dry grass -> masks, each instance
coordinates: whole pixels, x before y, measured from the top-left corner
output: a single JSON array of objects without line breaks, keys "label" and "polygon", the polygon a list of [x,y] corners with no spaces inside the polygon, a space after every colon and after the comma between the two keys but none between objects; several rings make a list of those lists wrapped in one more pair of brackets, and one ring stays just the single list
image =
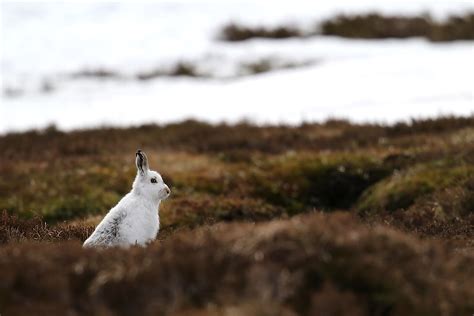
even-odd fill
[{"label": "dry grass", "polygon": [[37,217],[32,219],[21,219],[14,215],[10,215],[5,209],[0,216],[0,244],[14,243],[28,241],[66,241],[75,240],[84,241],[92,232],[95,226],[90,226],[78,223],[74,225],[66,224],[55,225],[51,226],[44,222],[41,218]]}]

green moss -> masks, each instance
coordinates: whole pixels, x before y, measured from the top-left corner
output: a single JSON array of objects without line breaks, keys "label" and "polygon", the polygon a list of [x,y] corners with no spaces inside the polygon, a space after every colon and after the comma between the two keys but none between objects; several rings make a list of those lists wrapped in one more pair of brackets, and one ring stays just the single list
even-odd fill
[{"label": "green moss", "polygon": [[46,221],[51,222],[76,218],[83,218],[92,215],[104,213],[111,207],[118,202],[121,196],[115,192],[100,190],[93,190],[86,192],[82,195],[75,195],[64,197],[60,197],[57,199],[53,200],[46,206],[40,210],[40,213]]},{"label": "green moss", "polygon": [[275,206],[261,200],[252,198],[230,197],[222,197],[217,198],[213,195],[200,193],[195,193],[190,195],[177,197],[163,203],[160,210],[161,218],[161,224],[164,229],[187,228],[192,228],[206,224],[210,224],[218,222],[249,221],[259,221],[275,219],[286,213],[282,207]]},{"label": "green moss", "polygon": [[342,154],[344,155],[320,156],[308,156],[300,158],[296,156],[287,156],[272,163],[265,172],[256,174],[255,181],[256,194],[273,204],[285,206],[291,210],[298,211],[310,208],[334,209],[343,208],[349,208],[358,198],[361,193],[369,186],[390,174],[391,170],[385,167],[376,159],[358,155]]},{"label": "green moss", "polygon": [[52,164],[41,170],[37,170],[33,173],[29,171],[29,166],[18,166],[18,170],[13,171],[18,175],[6,185],[0,183],[2,189],[0,193],[0,209],[6,209],[13,213],[25,218],[29,218],[35,215],[39,215],[49,222],[75,218],[81,218],[105,212],[118,202],[122,195],[129,190],[133,176],[134,170],[125,169],[119,164],[111,162],[107,167],[96,164],[82,164],[71,170],[63,163]]},{"label": "green moss", "polygon": [[419,198],[454,184],[474,174],[474,167],[465,163],[447,160],[437,160],[439,161],[430,162],[416,165],[406,170],[394,173],[392,176],[376,184],[365,192],[357,203],[356,208],[360,213],[367,213],[387,210],[391,211],[408,208]]}]

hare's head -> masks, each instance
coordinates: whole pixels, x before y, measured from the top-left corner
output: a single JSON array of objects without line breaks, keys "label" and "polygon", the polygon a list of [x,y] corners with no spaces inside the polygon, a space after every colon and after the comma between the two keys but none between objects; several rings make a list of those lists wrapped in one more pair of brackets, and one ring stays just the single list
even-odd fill
[{"label": "hare's head", "polygon": [[151,199],[157,201],[165,199],[169,196],[170,192],[169,188],[164,182],[160,174],[157,172],[149,169],[148,159],[144,152],[139,149],[136,153],[136,157],[137,175],[133,184],[133,190],[139,194]]}]

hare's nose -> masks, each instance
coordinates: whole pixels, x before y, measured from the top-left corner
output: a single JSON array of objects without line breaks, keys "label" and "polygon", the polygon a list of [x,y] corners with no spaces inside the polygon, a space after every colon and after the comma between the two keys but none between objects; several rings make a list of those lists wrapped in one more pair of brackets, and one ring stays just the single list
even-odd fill
[{"label": "hare's nose", "polygon": [[170,190],[169,187],[166,187],[165,190],[167,194],[170,194]]}]

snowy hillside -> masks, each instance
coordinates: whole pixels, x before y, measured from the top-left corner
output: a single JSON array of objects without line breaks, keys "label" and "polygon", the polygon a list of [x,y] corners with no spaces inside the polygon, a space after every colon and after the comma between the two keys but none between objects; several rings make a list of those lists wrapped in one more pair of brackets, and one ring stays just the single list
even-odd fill
[{"label": "snowy hillside", "polygon": [[[250,25],[276,25],[280,23],[291,23],[302,28],[311,27],[319,21],[340,13],[363,13],[373,11],[384,13],[413,15],[428,12],[440,20],[452,13],[461,13],[474,9],[472,1],[289,1],[191,1],[161,1],[137,3],[74,3],[20,4],[2,1],[2,93],[0,109],[0,132],[41,127],[54,123],[64,129],[94,126],[100,124],[126,125],[153,122],[165,122],[194,118],[215,122],[224,120],[234,122],[245,118],[260,123],[292,123],[338,117],[359,121],[373,121],[392,122],[396,120],[444,114],[472,114],[474,110],[474,42],[430,43],[423,39],[385,40],[352,40],[333,37],[318,37],[279,40],[255,39],[239,43],[222,42],[217,39],[217,33],[226,24],[233,21]],[[165,77],[145,81],[135,80],[135,74],[157,68],[165,68],[182,61],[192,61],[204,72],[211,74],[211,78]],[[269,59],[298,66],[244,77],[239,65]],[[76,78],[70,74],[96,69],[106,69],[119,73],[115,78]]]}]

